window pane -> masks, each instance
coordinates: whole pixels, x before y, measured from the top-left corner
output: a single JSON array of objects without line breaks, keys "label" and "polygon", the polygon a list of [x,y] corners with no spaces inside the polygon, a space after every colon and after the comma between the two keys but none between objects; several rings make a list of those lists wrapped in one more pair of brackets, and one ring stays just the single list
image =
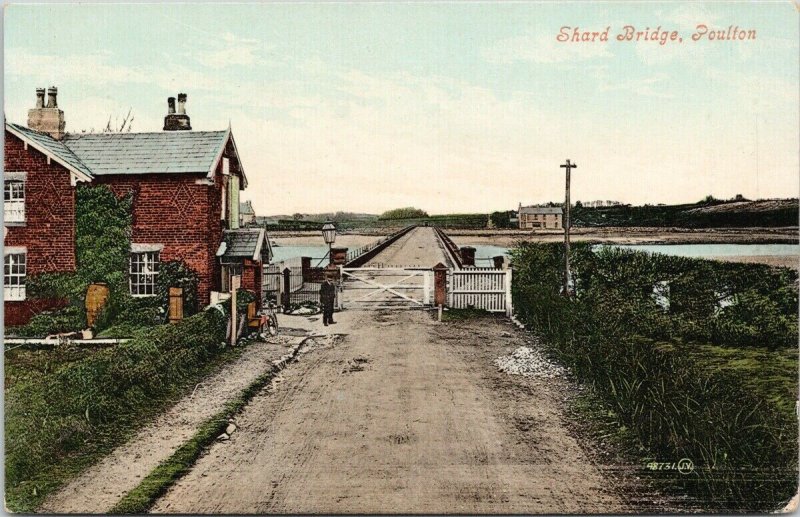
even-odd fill
[{"label": "window pane", "polygon": [[158,269],[159,257],[159,252],[139,252],[141,253],[131,253],[129,282],[131,295],[154,295]]}]

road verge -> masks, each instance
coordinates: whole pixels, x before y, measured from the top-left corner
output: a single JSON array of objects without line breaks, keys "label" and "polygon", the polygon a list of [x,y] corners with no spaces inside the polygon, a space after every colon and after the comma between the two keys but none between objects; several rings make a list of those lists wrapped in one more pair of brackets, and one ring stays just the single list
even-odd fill
[{"label": "road verge", "polygon": [[234,399],[227,403],[223,409],[206,421],[190,439],[144,478],[137,487],[127,493],[108,513],[115,514],[141,514],[147,512],[155,500],[191,468],[204,450],[214,442],[226,429],[229,424],[229,419],[242,410],[253,397],[270,382],[289,364],[295,359],[300,349],[311,337],[309,336],[291,347],[288,353],[273,361],[270,370],[257,378]]}]

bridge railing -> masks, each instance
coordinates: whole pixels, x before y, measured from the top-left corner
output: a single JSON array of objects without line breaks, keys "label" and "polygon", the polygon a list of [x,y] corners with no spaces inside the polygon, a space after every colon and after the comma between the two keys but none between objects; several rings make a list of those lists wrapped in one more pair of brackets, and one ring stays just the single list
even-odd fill
[{"label": "bridge railing", "polygon": [[463,265],[460,250],[456,244],[438,227],[434,227],[434,230],[441,243],[442,243],[448,259],[452,262],[452,266],[458,269],[462,269]]},{"label": "bridge railing", "polygon": [[358,267],[364,264],[374,257],[384,249],[404,235],[418,226],[416,225],[411,225],[369,244],[353,250],[348,251],[346,258],[346,267]]}]

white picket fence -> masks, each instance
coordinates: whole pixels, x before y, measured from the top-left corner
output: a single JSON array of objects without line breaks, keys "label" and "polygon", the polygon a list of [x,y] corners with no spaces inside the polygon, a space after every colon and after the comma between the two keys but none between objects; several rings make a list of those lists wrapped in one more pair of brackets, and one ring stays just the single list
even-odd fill
[{"label": "white picket fence", "polygon": [[512,278],[512,269],[502,270],[491,268],[474,267],[457,270],[453,269],[448,272],[448,306],[457,309],[472,308],[481,309],[492,312],[505,312],[508,316],[512,314],[511,282]]}]

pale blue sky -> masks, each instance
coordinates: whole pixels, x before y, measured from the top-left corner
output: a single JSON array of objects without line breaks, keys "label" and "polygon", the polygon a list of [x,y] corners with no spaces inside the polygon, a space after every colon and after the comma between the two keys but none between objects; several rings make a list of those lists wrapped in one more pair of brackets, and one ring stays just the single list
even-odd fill
[{"label": "pale blue sky", "polygon": [[[109,115],[119,118],[132,108],[135,131],[160,130],[168,96],[186,91],[194,129],[221,129],[231,123],[251,185],[243,197],[252,199],[259,214],[328,210],[382,211],[396,206],[415,205],[434,213],[496,210],[563,197],[562,162],[568,157],[577,163],[573,200],[610,199],[632,202],[690,202],[711,193],[718,196],[787,197],[798,193],[798,10],[790,3],[578,3],[370,3],[199,5],[12,5],[5,10],[5,112],[10,120],[24,123],[37,86],[57,85],[69,132],[103,127]],[[625,24],[680,31],[684,43],[618,42],[612,38]],[[698,22],[725,29],[730,25],[758,31],[756,41],[690,42],[690,36]],[[611,25],[612,41],[605,43],[559,43],[554,39],[563,25],[601,31]]]}]

